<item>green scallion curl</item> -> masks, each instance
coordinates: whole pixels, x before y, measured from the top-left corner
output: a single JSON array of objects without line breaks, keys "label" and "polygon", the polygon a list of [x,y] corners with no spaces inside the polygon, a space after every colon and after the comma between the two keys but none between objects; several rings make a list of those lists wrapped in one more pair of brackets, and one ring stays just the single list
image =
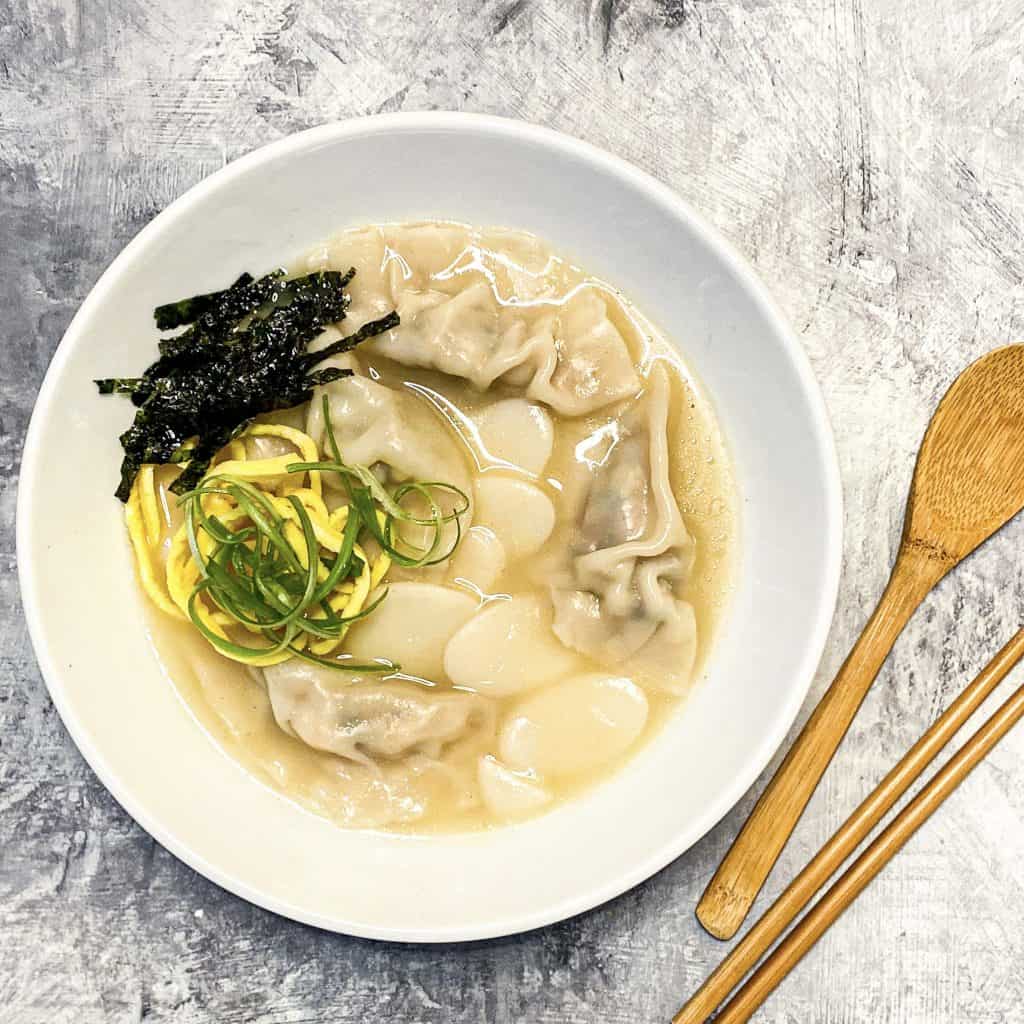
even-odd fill
[{"label": "green scallion curl", "polygon": [[[318,462],[296,462],[287,467],[289,473],[336,473],[342,480],[350,502],[338,552],[322,547],[307,509],[295,495],[286,496],[295,518],[283,515],[260,489],[247,481],[214,471],[179,500],[185,507],[186,538],[200,577],[188,601],[188,617],[212,646],[237,660],[256,663],[283,652],[339,671],[393,673],[401,667],[385,657],[361,664],[344,654],[325,657],[306,649],[306,644],[342,638],[351,624],[369,616],[387,596],[387,588],[352,615],[337,614],[328,601],[337,588],[366,569],[354,550],[362,533],[372,538],[394,563],[410,568],[430,566],[450,557],[462,538],[461,516],[469,510],[469,497],[458,488],[448,483],[408,481],[391,490],[366,466],[345,464],[332,428],[326,395],[324,407],[327,440],[332,458]],[[251,646],[222,636],[203,619],[198,602],[202,597],[241,626],[263,638],[263,644]],[[215,495],[229,497],[237,508],[220,516],[206,513],[202,498]],[[420,547],[399,534],[402,524],[424,527],[429,541]],[[288,521],[296,522],[302,541],[294,547],[284,531]],[[204,532],[212,542],[211,554],[204,556],[198,538]],[[454,495],[453,507],[446,511],[440,501]],[[414,498],[428,514],[407,507]],[[446,534],[454,532],[454,541],[446,544]],[[323,567],[326,578],[317,580]]]}]

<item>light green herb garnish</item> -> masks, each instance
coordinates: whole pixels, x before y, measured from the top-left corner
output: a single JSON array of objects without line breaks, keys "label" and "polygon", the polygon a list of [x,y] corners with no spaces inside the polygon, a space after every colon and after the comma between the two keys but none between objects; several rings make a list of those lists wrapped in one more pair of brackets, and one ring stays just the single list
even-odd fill
[{"label": "light green herb garnish", "polygon": [[[407,481],[390,490],[368,467],[344,463],[332,428],[326,395],[323,414],[332,459],[316,462],[296,462],[287,466],[288,473],[333,473],[342,479],[348,502],[340,544],[335,539],[336,550],[318,540],[327,524],[314,522],[302,500],[293,493],[281,497],[269,494],[249,481],[214,472],[182,497],[189,548],[198,570],[198,580],[187,603],[190,620],[213,646],[232,659],[253,664],[269,664],[292,655],[340,670],[366,672],[396,672],[400,666],[385,658],[360,664],[336,651],[351,624],[371,614],[387,596],[387,589],[373,595],[391,562],[411,568],[433,565],[451,556],[461,538],[461,516],[470,509],[467,495],[454,485],[438,482]],[[226,636],[225,625],[239,627],[263,641],[252,646]],[[203,503],[217,496],[231,511],[209,512]],[[422,543],[412,541],[402,527],[421,527],[427,539]],[[382,554],[371,560],[359,542],[374,541]]]}]

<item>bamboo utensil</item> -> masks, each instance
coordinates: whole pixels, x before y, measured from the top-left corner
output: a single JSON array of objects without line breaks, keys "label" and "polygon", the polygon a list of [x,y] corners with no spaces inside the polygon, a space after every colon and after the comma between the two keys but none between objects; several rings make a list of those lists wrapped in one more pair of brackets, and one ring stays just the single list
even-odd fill
[{"label": "bamboo utensil", "polygon": [[[701,1024],[742,980],[759,959],[784,932],[828,879],[916,780],[927,766],[1006,676],[1024,655],[1024,631],[1022,627],[950,705],[806,866],[778,899],[753,926],[673,1019],[672,1024]],[[727,1018],[718,1017],[715,1024]]]},{"label": "bamboo utensil", "polygon": [[741,924],[901,630],[926,595],[958,563],[1024,507],[1024,344],[996,349],[971,365],[959,376],[939,404],[923,440],[911,486],[901,544],[888,585],[861,636],[762,796],[709,884],[697,908],[697,919],[715,938],[731,939]]},{"label": "bamboo utensil", "polygon": [[985,723],[931,781],[891,823],[837,881],[764,962],[715,1019],[715,1024],[740,1024],[747,1021],[770,993],[917,830],[1024,715],[1024,685],[1022,685]]}]

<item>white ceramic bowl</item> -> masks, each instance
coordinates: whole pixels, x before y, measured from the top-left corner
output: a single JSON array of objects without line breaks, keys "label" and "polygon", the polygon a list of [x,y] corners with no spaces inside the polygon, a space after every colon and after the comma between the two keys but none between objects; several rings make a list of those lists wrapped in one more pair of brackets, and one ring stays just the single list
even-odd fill
[{"label": "white ceramic bowl", "polygon": [[[820,395],[800,347],[746,263],[672,191],[624,162],[579,141],[525,123],[461,114],[400,114],[351,121],[303,132],[240,159],[190,190],[143,230],[105,272],[70,325],[44,380],[26,441],[18,505],[18,558],[25,611],[40,665],[55,704],[84,757],[124,808],[163,845],[210,879],[253,902],[298,920],[350,934],[408,941],[474,940],[534,928],[591,908],[648,877],[687,849],[721,818],[755,780],[785,735],[809,687],[834,609],[840,562],[841,497],[834,447]],[[155,355],[151,310],[157,303],[210,288],[243,269],[260,271],[282,263],[344,225],[416,218],[455,219],[531,230],[621,289],[680,346],[708,390],[733,450],[741,493],[743,550],[734,600],[705,677],[676,718],[623,772],[583,797],[534,822],[481,834],[419,838],[342,830],[299,809],[249,776],[212,743],[162,675],[148,644],[119,504],[112,496],[128,409],[123,402],[97,396],[92,378],[143,369]]]}]

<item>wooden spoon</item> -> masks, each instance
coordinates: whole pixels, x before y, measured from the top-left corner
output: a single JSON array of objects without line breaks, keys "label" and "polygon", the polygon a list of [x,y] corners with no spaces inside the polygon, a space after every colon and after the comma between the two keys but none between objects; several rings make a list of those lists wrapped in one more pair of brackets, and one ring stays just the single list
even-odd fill
[{"label": "wooden spoon", "polygon": [[929,425],[919,453],[909,497],[902,540],[889,582],[863,633],[762,796],[705,891],[695,913],[708,933],[725,940],[737,932],[902,628],[927,594],[950,570],[1024,507],[1024,344],[994,350],[967,368],[944,396]]}]

